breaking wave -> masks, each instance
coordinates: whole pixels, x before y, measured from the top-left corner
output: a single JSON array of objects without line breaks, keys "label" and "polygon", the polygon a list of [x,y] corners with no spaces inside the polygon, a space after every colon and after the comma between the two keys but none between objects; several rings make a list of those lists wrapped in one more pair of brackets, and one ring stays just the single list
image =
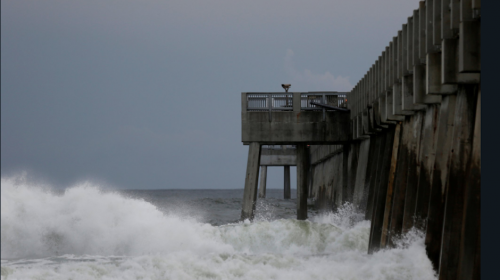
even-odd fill
[{"label": "breaking wave", "polygon": [[425,253],[422,236],[417,232],[402,238],[401,245],[396,248],[377,252],[371,255],[367,254],[370,223],[361,219],[353,206],[346,205],[337,212],[314,217],[307,221],[286,219],[272,220],[260,219],[252,223],[246,222],[216,226],[199,222],[194,218],[162,212],[152,204],[143,200],[124,196],[114,192],[101,190],[98,186],[90,183],[77,184],[60,193],[14,178],[1,178],[1,237],[2,279],[250,279],[436,279],[431,264]]}]

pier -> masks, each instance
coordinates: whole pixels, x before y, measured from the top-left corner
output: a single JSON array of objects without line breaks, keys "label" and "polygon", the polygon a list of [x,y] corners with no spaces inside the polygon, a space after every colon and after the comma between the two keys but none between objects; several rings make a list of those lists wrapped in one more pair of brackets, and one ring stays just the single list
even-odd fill
[{"label": "pier", "polygon": [[[295,158],[297,169],[297,219],[307,219],[307,188],[309,173],[309,155],[306,147],[310,143],[320,144],[333,142],[338,144],[350,141],[349,112],[346,108],[346,93],[330,92],[254,93],[243,92],[241,96],[242,104],[242,142],[249,146],[248,159],[241,219],[253,219],[256,201],[262,145],[295,145],[296,154]],[[328,108],[312,104],[310,102],[328,105],[337,109]]]},{"label": "pier", "polygon": [[252,218],[257,197],[257,181],[261,164],[262,145],[294,145],[296,149],[297,183],[297,219],[307,219],[307,197],[313,198],[320,209],[332,210],[346,202],[353,203],[371,224],[368,254],[394,245],[395,238],[414,227],[424,232],[427,255],[441,279],[480,279],[480,232],[481,140],[481,31],[481,2],[473,0],[428,0],[416,2],[416,8],[364,75],[350,92],[242,93],[242,143],[249,146],[242,215],[242,219]]},{"label": "pier", "polygon": [[296,147],[292,145],[265,145],[261,147],[261,155],[260,164],[261,168],[260,175],[259,194],[258,198],[265,198],[266,196],[267,170],[268,166],[283,166],[284,174],[284,199],[290,199],[291,195],[290,176],[290,166],[297,166],[297,160]]}]

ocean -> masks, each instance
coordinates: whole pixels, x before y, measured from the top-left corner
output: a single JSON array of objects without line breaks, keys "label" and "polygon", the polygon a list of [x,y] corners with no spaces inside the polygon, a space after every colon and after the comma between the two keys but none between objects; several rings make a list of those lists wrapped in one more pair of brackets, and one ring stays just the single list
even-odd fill
[{"label": "ocean", "polygon": [[437,279],[425,252],[423,232],[413,230],[400,237],[396,247],[367,255],[370,222],[352,205],[346,204],[335,212],[319,213],[310,205],[307,221],[296,221],[294,189],[290,200],[283,200],[283,189],[267,189],[267,198],[258,200],[255,221],[239,222],[243,193],[243,189],[225,190],[111,190],[89,182],[77,184],[64,190],[58,190],[46,185],[37,185],[14,178],[1,178],[1,279],[75,279],[333,279]]}]

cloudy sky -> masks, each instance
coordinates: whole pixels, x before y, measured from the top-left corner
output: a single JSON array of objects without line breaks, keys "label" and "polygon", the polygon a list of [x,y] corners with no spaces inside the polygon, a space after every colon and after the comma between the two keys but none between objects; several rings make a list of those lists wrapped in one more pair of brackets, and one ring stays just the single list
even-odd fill
[{"label": "cloudy sky", "polygon": [[[226,0],[208,1],[175,1],[89,0],[73,1],[1,0],[1,177],[23,173],[58,187],[66,187],[83,180],[90,180],[118,188],[243,188],[248,149],[241,142],[240,91],[282,91],[280,83],[292,83],[291,91],[349,91],[366,72],[418,6],[417,0],[232,1]],[[283,188],[283,168],[274,167],[268,171],[268,188]]]}]

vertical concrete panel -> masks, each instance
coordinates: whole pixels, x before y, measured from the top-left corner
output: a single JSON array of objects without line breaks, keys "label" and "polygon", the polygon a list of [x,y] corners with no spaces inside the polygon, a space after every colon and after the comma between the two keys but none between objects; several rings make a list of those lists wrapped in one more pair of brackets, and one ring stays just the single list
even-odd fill
[{"label": "vertical concrete panel", "polygon": [[435,145],[436,156],[432,171],[432,180],[430,192],[430,199],[429,203],[425,242],[427,254],[433,265],[435,270],[439,272],[439,264],[441,245],[445,197],[444,195],[445,187],[448,175],[448,170],[454,129],[453,122],[455,113],[456,95],[444,96],[443,101],[440,106],[440,110],[437,128],[436,147]]},{"label": "vertical concrete panel", "polygon": [[417,183],[418,182],[419,170],[418,158],[420,143],[420,138],[422,126],[422,117],[425,111],[424,112],[420,111],[412,119],[412,126],[410,135],[409,152],[408,159],[409,169],[407,177],[406,186],[405,204],[404,208],[402,233],[405,233],[413,226],[416,201]]},{"label": "vertical concrete panel", "polygon": [[295,147],[297,147],[297,220],[303,220],[307,219],[307,176],[309,167],[309,163],[308,150],[306,144],[299,144]]},{"label": "vertical concrete panel", "polygon": [[397,165],[398,154],[401,135],[401,123],[398,123],[395,128],[393,145],[391,158],[390,159],[390,165],[388,182],[387,187],[387,192],[386,196],[385,201],[384,215],[382,228],[381,247],[382,248],[386,247],[389,225],[391,210],[393,202],[393,194],[395,178],[395,173]]},{"label": "vertical concrete panel", "polygon": [[427,218],[431,185],[432,167],[434,166],[435,152],[435,141],[437,134],[436,132],[437,128],[437,123],[439,116],[439,109],[440,105],[430,105],[425,113],[422,131],[421,144],[419,155],[420,170],[417,189],[417,195],[415,212],[416,222],[415,226],[422,230],[425,230],[425,222]]},{"label": "vertical concrete panel", "polygon": [[462,237],[460,245],[459,279],[480,279],[480,238],[481,228],[480,223],[481,219],[480,214],[480,207],[481,166],[481,92],[479,91],[477,102],[471,158],[468,166],[467,175],[467,179],[465,187],[465,202],[463,210],[464,220],[462,230]]},{"label": "vertical concrete panel", "polygon": [[267,173],[267,166],[261,166],[260,182],[259,191],[259,198],[265,198],[266,196],[266,191]]},{"label": "vertical concrete panel", "polygon": [[388,244],[393,247],[393,238],[401,234],[403,221],[407,180],[407,176],[409,172],[409,157],[410,135],[413,130],[413,118],[411,118],[402,123],[401,132],[401,138],[399,146],[398,157],[396,169],[394,188],[393,201],[390,218],[388,238]]},{"label": "vertical concrete panel", "polygon": [[259,171],[261,151],[261,146],[258,142],[254,142],[249,145],[249,149],[245,182],[244,192],[243,203],[242,207],[241,220],[249,219],[252,220],[254,216],[255,204],[257,197],[257,192]]},{"label": "vertical concrete panel", "polygon": [[373,200],[375,191],[375,187],[374,189],[376,179],[377,169],[379,165],[379,161],[381,152],[382,137],[383,133],[382,134],[376,135],[371,137],[370,142],[374,145],[370,144],[370,150],[368,164],[367,173],[365,181],[364,193],[368,194],[366,203],[365,220],[372,220]]},{"label": "vertical concrete panel", "polygon": [[460,29],[459,42],[459,64],[458,62],[460,72],[481,72],[481,27],[480,29],[481,23],[480,21],[464,21],[460,22],[459,31]]},{"label": "vertical concrete panel", "polygon": [[375,183],[374,202],[373,204],[370,240],[368,251],[369,254],[379,249],[381,244],[382,228],[383,223],[388,184],[390,165],[392,154],[393,144],[395,132],[395,126],[391,126],[384,135],[383,134],[379,163],[377,173],[377,178]]},{"label": "vertical concrete panel", "polygon": [[355,175],[355,181],[353,199],[355,205],[358,205],[359,209],[366,210],[366,204],[368,193],[364,192],[365,188],[365,183],[367,175],[367,169],[369,162],[370,145],[371,141],[369,138],[360,142],[359,149],[359,157]]},{"label": "vertical concrete panel", "polygon": [[359,159],[360,146],[361,142],[351,143],[349,150],[349,154],[347,170],[348,174],[347,175],[347,201],[351,202],[352,204],[354,201],[354,196],[357,170]]},{"label": "vertical concrete panel", "polygon": [[336,195],[336,199],[335,204],[338,207],[342,206],[344,193],[343,192],[343,186],[344,178],[343,180],[344,175],[343,170],[343,155],[342,153],[333,157],[334,161],[335,161],[334,178],[334,187]]},{"label": "vertical concrete panel", "polygon": [[333,163],[331,159],[330,157],[330,159],[324,162],[323,163],[323,173],[325,184],[325,205],[323,210],[331,210],[331,208],[333,201],[333,192],[334,194],[333,187]]},{"label": "vertical concrete panel", "polygon": [[349,159],[350,149],[350,145],[346,144],[347,145],[343,145],[343,152],[340,154],[342,158],[342,166],[341,170],[342,174],[342,203],[346,202],[351,201],[350,196],[351,198],[348,183],[349,176],[348,175]]},{"label": "vertical concrete panel", "polygon": [[439,279],[457,279],[459,266],[460,246],[462,235],[464,200],[465,191],[467,179],[467,167],[471,154],[474,131],[475,114],[477,98],[477,92],[474,86],[459,86],[457,97],[457,102],[454,120],[454,129],[449,174],[446,190],[446,196],[443,231],[440,262]]},{"label": "vertical concrete panel", "polygon": [[284,199],[289,199],[291,198],[291,194],[290,175],[290,166],[284,166]]},{"label": "vertical concrete panel", "polygon": [[312,166],[311,165],[310,174],[311,177],[309,182],[308,196],[309,198],[313,198],[314,196],[315,180],[316,170],[316,165]]}]

